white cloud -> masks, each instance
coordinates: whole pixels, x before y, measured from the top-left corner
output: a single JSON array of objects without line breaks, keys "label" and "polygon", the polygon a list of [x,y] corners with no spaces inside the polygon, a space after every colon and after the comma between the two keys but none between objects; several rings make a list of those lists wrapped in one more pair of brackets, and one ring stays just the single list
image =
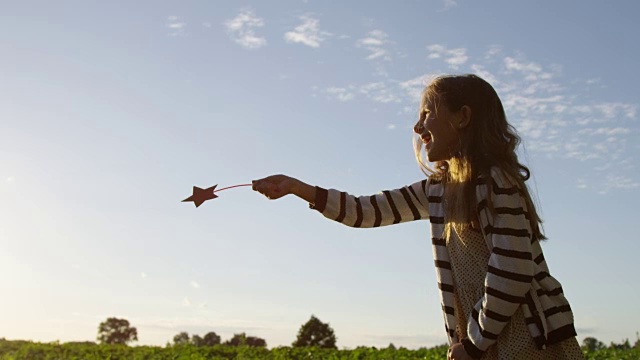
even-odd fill
[{"label": "white cloud", "polygon": [[198,284],[197,282],[192,280],[190,283],[191,286],[195,288],[200,288],[199,282]]},{"label": "white cloud", "polygon": [[15,178],[11,176],[10,176],[6,178],[6,182],[8,183],[12,183],[15,182]]},{"label": "white cloud", "polygon": [[326,89],[325,88],[324,93],[328,95],[329,98],[334,98],[342,102],[350,101],[350,100],[354,99],[355,95],[353,91],[353,87],[350,88],[352,89],[347,88],[337,87],[330,87]]},{"label": "white cloud", "polygon": [[473,73],[479,76],[484,79],[495,87],[497,87],[499,82],[498,78],[494,75],[485,69],[485,67],[481,65],[477,64],[473,64],[472,63],[471,68],[473,71]]},{"label": "white cloud", "polygon": [[610,136],[617,135],[628,134],[632,131],[627,128],[618,127],[614,128],[587,128],[577,131],[578,135],[601,135]]},{"label": "white cloud", "polygon": [[376,102],[383,103],[401,102],[401,98],[394,94],[393,90],[389,88],[387,84],[383,82],[376,82],[367,84],[359,86],[359,92]]},{"label": "white cloud", "polygon": [[190,307],[192,304],[189,298],[188,297],[184,297],[182,302],[184,306]]},{"label": "white cloud", "polygon": [[594,108],[600,112],[606,119],[611,119],[616,118],[622,115],[630,119],[635,118],[637,113],[637,104],[611,103],[602,103],[594,105]]},{"label": "white cloud", "polygon": [[142,279],[146,279],[147,278],[147,274],[145,272],[141,272],[140,275]]},{"label": "white cloud", "polygon": [[458,5],[456,0],[444,0],[444,9],[447,10],[451,8],[456,7]]},{"label": "white cloud", "polygon": [[428,57],[430,59],[443,59],[444,62],[448,64],[450,68],[457,70],[460,66],[466,63],[468,59],[465,48],[460,48],[450,49],[440,44],[432,44],[427,47],[429,52]]},{"label": "white cloud", "polygon": [[387,129],[392,130],[396,129],[396,125],[394,124],[389,124],[387,127]]},{"label": "white cloud", "polygon": [[609,175],[606,177],[605,188],[608,189],[631,189],[640,187],[640,182],[628,177],[619,175]]},{"label": "white cloud", "polygon": [[[524,80],[530,81],[549,80],[553,77],[553,73],[557,73],[561,72],[561,68],[556,65],[550,65],[550,72],[543,71],[543,68],[538,64],[534,62],[521,61],[509,56],[508,56],[503,59],[505,67],[508,73],[515,71],[525,76]],[[552,90],[547,87],[547,91]],[[548,85],[548,83],[544,85]]]},{"label": "white cloud", "polygon": [[230,35],[232,40],[247,49],[257,49],[267,45],[267,40],[263,37],[256,36],[254,29],[264,26],[264,22],[261,18],[257,17],[251,9],[245,9],[240,11],[235,18],[228,20],[224,23],[227,31]]},{"label": "white cloud", "polygon": [[172,15],[167,17],[167,21],[168,21],[166,26],[170,29],[170,31],[169,35],[172,36],[177,36],[183,34],[186,23],[182,22],[180,22],[178,16]]},{"label": "white cloud", "polygon": [[[428,84],[430,80],[434,78],[434,74],[426,74],[398,83],[400,89],[404,91],[410,102],[417,104],[421,100],[422,94],[425,88]],[[417,107],[414,111],[417,112]]]},{"label": "white cloud", "polygon": [[542,71],[542,68],[537,64],[533,62],[525,63],[520,62],[515,59],[511,57],[505,57],[504,59],[505,65],[507,70],[515,70],[524,73],[528,74],[533,73],[538,73]]},{"label": "white cloud", "polygon": [[585,81],[587,85],[592,85],[600,83],[601,79],[599,78],[590,78],[592,79],[588,79]]},{"label": "white cloud", "polygon": [[489,47],[489,48],[485,53],[483,59],[485,61],[491,63],[493,62],[494,58],[502,54],[502,47],[498,45],[493,45]]},{"label": "white cloud", "polygon": [[300,17],[303,23],[297,26],[291,31],[285,33],[284,36],[285,41],[289,43],[300,43],[315,48],[320,47],[321,42],[325,41],[325,37],[332,35],[327,32],[320,31],[319,26],[319,20],[313,18],[308,15],[304,15]]},{"label": "white cloud", "polygon": [[402,101],[401,97],[397,96],[391,88],[384,82],[377,82],[373,83],[369,83],[358,86],[351,85],[347,87],[329,87],[322,91],[331,99],[336,99],[343,102],[353,100],[356,96],[356,94],[361,94],[375,102],[382,103],[398,103]]},{"label": "white cloud", "polygon": [[579,189],[586,189],[588,187],[585,180],[583,179],[579,179],[578,178],[576,187]]},{"label": "white cloud", "polygon": [[382,82],[377,82],[373,83],[369,83],[361,86],[360,87],[359,91],[364,94],[368,94],[374,91],[378,91],[383,89],[387,86]]},{"label": "white cloud", "polygon": [[368,50],[370,53],[365,59],[370,60],[378,59],[387,61],[391,59],[387,50],[383,46],[389,42],[387,39],[388,35],[384,31],[380,30],[374,30],[369,32],[365,38],[359,39],[356,43],[358,47],[362,47]]}]

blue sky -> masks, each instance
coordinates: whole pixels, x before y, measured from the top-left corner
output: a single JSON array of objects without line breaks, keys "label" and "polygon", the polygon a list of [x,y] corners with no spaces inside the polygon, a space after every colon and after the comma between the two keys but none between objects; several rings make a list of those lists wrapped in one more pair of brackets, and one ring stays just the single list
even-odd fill
[{"label": "blue sky", "polygon": [[281,172],[312,184],[366,195],[409,184],[424,178],[415,161],[411,142],[420,91],[432,76],[445,73],[476,73],[492,83],[502,98],[510,121],[522,135],[525,146],[520,158],[534,171],[530,186],[536,191],[548,241],[543,246],[551,271],[562,283],[576,316],[579,339],[592,335],[605,342],[634,339],[640,323],[638,276],[637,204],[640,199],[638,61],[636,2],[474,2],[470,1],[330,2],[289,0],[276,2],[220,1],[62,1],[5,1],[0,12],[0,279],[0,337],[46,341],[96,340],[98,323],[112,316],[127,318],[139,331],[139,344],[163,345],[181,331],[202,335],[213,330],[226,339],[241,332],[266,339],[269,347],[292,344],[300,326],[313,314],[334,328],[338,346],[431,346],[445,342],[427,221],[374,229],[353,229],[328,221],[295,197],[270,202],[248,188],[231,189],[197,209],[179,201],[190,195],[192,185],[226,187]]}]

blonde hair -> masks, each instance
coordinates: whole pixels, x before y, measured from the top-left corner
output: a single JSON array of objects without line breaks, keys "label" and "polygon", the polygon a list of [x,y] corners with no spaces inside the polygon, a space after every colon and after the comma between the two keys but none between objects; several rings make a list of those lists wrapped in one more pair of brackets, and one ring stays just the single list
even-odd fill
[{"label": "blonde hair", "polygon": [[[456,112],[466,105],[471,109],[471,120],[468,126],[460,131],[460,149],[450,160],[436,162],[434,169],[429,166],[422,150],[422,143],[418,138],[414,138],[415,153],[417,160],[425,174],[440,180],[445,184],[445,210],[449,220],[455,223],[477,224],[476,208],[477,202],[475,191],[476,180],[481,176],[492,180],[490,172],[493,166],[501,169],[520,191],[526,202],[533,237],[539,240],[546,239],[541,230],[541,222],[525,182],[530,176],[530,170],[519,162],[515,151],[521,140],[516,131],[508,122],[501,102],[495,90],[488,82],[473,74],[465,75],[446,75],[435,78],[425,89],[422,96],[420,111],[429,103],[435,104],[437,113],[437,106],[446,106],[449,111]],[[492,200],[489,195],[488,203],[490,211],[494,211]],[[451,232],[447,226],[447,236]]]}]

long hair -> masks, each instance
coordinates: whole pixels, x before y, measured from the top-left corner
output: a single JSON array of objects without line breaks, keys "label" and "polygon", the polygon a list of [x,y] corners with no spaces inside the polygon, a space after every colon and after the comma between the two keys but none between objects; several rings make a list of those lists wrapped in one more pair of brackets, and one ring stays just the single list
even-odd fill
[{"label": "long hair", "polygon": [[[440,179],[445,185],[445,210],[448,217],[455,223],[477,224],[475,184],[480,175],[492,180],[490,172],[493,166],[501,169],[520,191],[526,202],[533,237],[539,240],[546,239],[541,230],[542,222],[537,213],[529,191],[525,183],[530,177],[530,170],[518,161],[516,150],[521,141],[516,131],[508,122],[501,102],[494,88],[486,81],[475,75],[466,75],[448,75],[435,78],[424,90],[421,102],[421,111],[428,102],[436,105],[436,115],[438,106],[446,106],[449,111],[456,112],[466,105],[471,109],[471,120],[468,126],[460,130],[460,142],[459,151],[449,160],[436,162],[433,170],[423,156],[422,142],[414,139],[416,157],[422,169],[426,174]],[[490,211],[494,211],[491,197],[489,196],[488,203]],[[451,230],[447,225],[447,236]]]}]

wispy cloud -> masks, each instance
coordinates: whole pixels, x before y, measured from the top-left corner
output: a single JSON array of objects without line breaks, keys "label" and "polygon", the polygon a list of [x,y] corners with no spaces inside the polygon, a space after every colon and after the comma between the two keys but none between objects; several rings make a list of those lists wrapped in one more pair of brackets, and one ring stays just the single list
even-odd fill
[{"label": "wispy cloud", "polygon": [[179,20],[179,16],[171,15],[167,17],[167,25],[166,25],[170,30],[169,35],[171,36],[175,36],[182,35],[186,26],[186,23]]},{"label": "wispy cloud", "polygon": [[504,62],[507,73],[514,71],[518,72],[524,76],[524,80],[530,81],[543,80],[548,80],[554,77],[552,73],[543,71],[542,67],[538,64],[534,62],[525,62],[519,61],[512,57],[508,56],[504,58]]},{"label": "wispy cloud", "polygon": [[368,60],[380,59],[383,60],[389,60],[391,59],[388,52],[384,47],[388,42],[388,35],[384,31],[380,30],[373,30],[368,33],[367,36],[357,41],[357,46],[364,48],[369,51],[370,54],[365,58]]},{"label": "wispy cloud", "polygon": [[332,98],[344,102],[352,100],[355,98],[355,93],[353,87],[349,88],[339,87],[329,87],[323,91],[327,96],[328,98]]},{"label": "wispy cloud", "polygon": [[627,176],[615,174],[606,175],[605,179],[604,188],[599,192],[602,194],[607,194],[610,190],[615,189],[635,189],[640,187],[640,182]]},{"label": "wispy cloud", "polygon": [[369,31],[364,38],[358,39],[356,42],[356,47],[367,50],[369,54],[364,58],[368,61],[371,62],[374,68],[374,75],[388,78],[389,76],[386,67],[392,59],[388,47],[392,43],[389,39],[388,34],[384,31],[376,28],[375,30]]},{"label": "wispy cloud", "polygon": [[449,49],[445,46],[440,44],[434,44],[427,47],[429,52],[428,57],[430,59],[442,59],[448,64],[450,68],[454,69],[458,69],[462,65],[466,63],[468,59],[465,48],[459,48]]},{"label": "wispy cloud", "polygon": [[448,10],[454,7],[458,6],[458,4],[456,0],[444,0],[444,10]]},{"label": "wispy cloud", "polygon": [[398,82],[399,91],[404,95],[405,102],[410,104],[414,104],[415,106],[408,106],[405,108],[405,112],[413,112],[417,113],[418,110],[416,106],[420,101],[423,92],[425,88],[428,84],[435,76],[435,74],[426,74],[407,80]]},{"label": "wispy cloud", "polygon": [[588,186],[585,180],[581,178],[579,178],[578,180],[577,178],[577,183],[576,187],[579,189],[586,189]]},{"label": "wispy cloud", "polygon": [[140,275],[140,276],[142,279],[146,279],[147,278],[147,274],[145,272],[141,272]]},{"label": "wispy cloud", "polygon": [[289,31],[284,34],[284,38],[287,43],[299,43],[311,47],[316,48],[320,47],[321,43],[325,41],[326,37],[330,36],[331,33],[319,30],[319,20],[311,17],[310,15],[300,15],[301,24],[297,26],[291,31]]},{"label": "wispy cloud", "polygon": [[402,101],[402,98],[396,95],[391,88],[389,88],[387,84],[383,82],[376,82],[374,83],[369,83],[358,86],[350,85],[346,87],[331,87],[325,88],[322,92],[329,99],[334,99],[343,102],[354,100],[358,94],[375,102],[384,104],[391,103],[398,103]]},{"label": "wispy cloud", "polygon": [[199,282],[198,284],[196,281],[192,280],[190,283],[190,285],[194,288],[200,288]]},{"label": "wispy cloud", "polygon": [[498,58],[502,53],[502,46],[498,45],[491,45],[485,52],[483,56],[482,55],[482,60],[486,63],[493,63],[497,57]]},{"label": "wispy cloud", "polygon": [[395,94],[394,90],[390,88],[385,82],[377,82],[365,84],[359,87],[359,92],[363,94],[367,97],[376,102],[381,103],[396,103],[401,102],[401,98]]},{"label": "wispy cloud", "polygon": [[263,19],[256,16],[253,10],[249,9],[243,9],[232,19],[225,21],[224,25],[232,40],[247,49],[257,49],[267,45],[267,40],[263,37],[257,36],[254,30],[264,26],[264,22]]},{"label": "wispy cloud", "polygon": [[188,297],[184,297],[182,303],[184,306],[188,307],[192,306],[192,303]]}]

